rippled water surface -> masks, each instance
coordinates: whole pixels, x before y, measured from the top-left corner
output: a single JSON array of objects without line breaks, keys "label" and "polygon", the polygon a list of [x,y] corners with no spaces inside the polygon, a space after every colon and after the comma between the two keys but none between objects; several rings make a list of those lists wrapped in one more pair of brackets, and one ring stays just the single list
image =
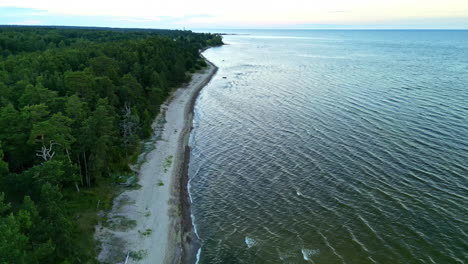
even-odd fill
[{"label": "rippled water surface", "polygon": [[228,45],[208,50],[204,54],[220,68],[218,74],[202,92],[197,102],[194,128],[191,139],[190,188],[196,227],[202,243],[199,263],[349,263],[468,263],[468,31],[253,31],[246,35],[225,36]]}]

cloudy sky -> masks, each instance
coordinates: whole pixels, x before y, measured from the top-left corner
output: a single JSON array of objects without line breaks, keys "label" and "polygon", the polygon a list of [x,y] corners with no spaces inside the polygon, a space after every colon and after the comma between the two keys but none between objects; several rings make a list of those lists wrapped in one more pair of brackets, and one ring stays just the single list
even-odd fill
[{"label": "cloudy sky", "polygon": [[331,28],[431,28],[468,29],[468,0],[286,0],[237,0],[233,1],[217,0],[133,0],[129,1],[87,0],[77,0],[73,1],[63,0],[0,0],[0,24],[50,25],[101,26],[117,27],[198,29],[211,28],[215,29],[230,28],[297,28],[301,29],[312,28],[322,29]]}]

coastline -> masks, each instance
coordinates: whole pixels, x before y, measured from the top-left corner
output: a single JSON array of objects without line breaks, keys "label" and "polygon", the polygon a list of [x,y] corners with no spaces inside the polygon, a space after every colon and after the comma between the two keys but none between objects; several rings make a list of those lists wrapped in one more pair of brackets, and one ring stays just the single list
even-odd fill
[{"label": "coastline", "polygon": [[188,123],[185,132],[182,136],[183,138],[182,142],[184,147],[183,154],[183,159],[180,173],[179,174],[179,189],[177,193],[179,197],[182,216],[181,221],[181,258],[177,263],[189,264],[196,263],[196,255],[200,245],[198,238],[193,225],[193,221],[191,213],[191,204],[188,186],[189,177],[188,173],[191,151],[189,144],[190,135],[193,128],[193,120],[195,104],[198,97],[201,91],[211,80],[218,71],[218,67],[201,54],[203,59],[207,62],[208,66],[212,71],[209,77],[204,80],[195,91],[190,101],[186,106]]},{"label": "coastline", "polygon": [[188,189],[188,170],[190,155],[189,138],[192,128],[194,105],[200,92],[211,80],[217,71],[217,67],[202,55],[208,66],[199,72],[193,74],[190,82],[186,85],[175,90],[161,107],[161,111],[153,124],[153,140],[144,145],[151,149],[146,153],[142,153],[139,158],[142,162],[142,166],[138,171],[139,176],[137,187],[126,189],[114,199],[112,210],[101,214],[103,220],[96,226],[95,239],[101,243],[98,261],[112,263],[194,263],[199,246],[192,222]]}]

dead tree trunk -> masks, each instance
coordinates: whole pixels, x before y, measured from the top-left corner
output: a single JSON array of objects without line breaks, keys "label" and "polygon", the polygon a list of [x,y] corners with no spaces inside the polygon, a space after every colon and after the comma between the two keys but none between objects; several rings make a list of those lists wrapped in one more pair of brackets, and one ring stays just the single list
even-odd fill
[{"label": "dead tree trunk", "polygon": [[91,186],[90,181],[90,177],[88,171],[87,161],[86,156],[86,152],[83,152],[84,161],[85,167],[85,174],[87,186],[89,187]]},{"label": "dead tree trunk", "polygon": [[81,164],[80,159],[81,161],[79,154],[77,154],[78,162],[79,171],[81,184],[82,186],[84,185],[83,182],[83,178]]},{"label": "dead tree trunk", "polygon": [[71,160],[68,148],[64,149],[66,150],[67,156],[70,162],[71,164],[72,162],[72,160]]},{"label": "dead tree trunk", "polygon": [[134,140],[134,136],[138,126],[138,121],[137,116],[133,115],[132,110],[130,105],[127,101],[124,105],[122,120],[120,124],[120,126],[122,133],[123,143],[124,143],[126,159],[128,159],[128,147],[132,144]]},{"label": "dead tree trunk", "polygon": [[52,141],[51,140],[48,148],[44,145],[43,144],[41,150],[38,150],[36,154],[36,156],[43,158],[45,162],[46,161],[51,160],[54,156],[55,155],[55,151],[53,151],[53,146],[59,144]]}]

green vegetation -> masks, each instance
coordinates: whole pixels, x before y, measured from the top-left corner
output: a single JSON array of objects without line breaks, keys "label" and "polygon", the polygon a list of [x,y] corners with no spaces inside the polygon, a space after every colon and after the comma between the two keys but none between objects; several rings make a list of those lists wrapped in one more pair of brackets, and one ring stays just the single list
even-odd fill
[{"label": "green vegetation", "polygon": [[119,215],[117,216],[112,217],[114,218],[109,219],[103,223],[105,226],[112,230],[119,231],[126,231],[135,227],[136,225],[136,221],[128,218],[124,216]]},{"label": "green vegetation", "polygon": [[148,253],[147,252],[146,250],[140,250],[138,251],[132,251],[129,253],[129,257],[135,260],[141,260],[145,257],[146,257]]},{"label": "green vegetation", "polygon": [[138,233],[143,236],[147,236],[151,235],[151,234],[153,230],[151,229],[147,229],[144,231],[140,231],[139,229]]},{"label": "green vegetation", "polygon": [[163,165],[164,172],[167,172],[171,165],[172,165],[172,161],[173,157],[171,154],[170,156],[166,157],[165,161]]},{"label": "green vegetation", "polygon": [[[206,65],[199,55],[199,50],[210,46],[223,44],[220,35],[198,34],[186,31],[66,28],[48,27],[0,27],[0,263],[34,264],[39,263],[96,263],[95,256],[94,226],[100,220],[116,229],[132,228],[135,224],[132,220],[118,217],[109,222],[99,218],[97,211],[109,209],[120,185],[129,182],[133,174],[128,165],[137,159],[142,140],[151,134],[151,124],[172,89],[189,80],[188,72],[197,70]],[[136,259],[145,257],[145,252],[131,252],[131,257]],[[168,157],[165,164],[170,167],[173,157]]]}]

